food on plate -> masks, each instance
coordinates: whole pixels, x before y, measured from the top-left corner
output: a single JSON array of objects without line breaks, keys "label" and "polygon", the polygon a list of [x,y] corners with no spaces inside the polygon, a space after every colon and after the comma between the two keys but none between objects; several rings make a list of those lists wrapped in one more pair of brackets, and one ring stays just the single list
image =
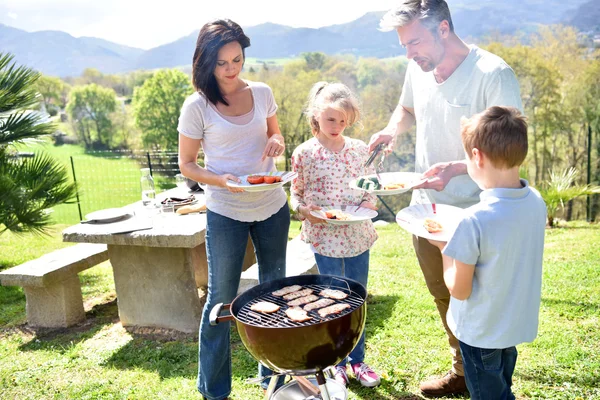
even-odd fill
[{"label": "food on plate", "polygon": [[382,186],[377,177],[360,177],[356,182],[356,186],[363,189],[368,190],[378,190],[382,188]]},{"label": "food on plate", "polygon": [[287,317],[296,322],[304,322],[309,320],[312,318],[306,313],[308,312],[304,310],[300,307],[291,307],[285,310]]},{"label": "food on plate", "polygon": [[321,317],[325,317],[328,315],[333,314],[337,314],[344,310],[351,307],[349,306],[351,305],[344,303],[337,303],[332,305],[318,310],[318,312]]},{"label": "food on plate", "polygon": [[442,231],[443,230],[443,226],[437,221],[431,218],[425,218],[423,224],[426,230],[430,233],[437,233]]},{"label": "food on plate", "polygon": [[328,210],[330,211],[325,211],[325,214],[328,219],[333,219],[343,221],[349,220],[353,217],[352,216],[340,210]]},{"label": "food on plate", "polygon": [[264,183],[264,176],[260,175],[251,175],[247,177],[247,179],[248,183],[253,184],[260,184]]},{"label": "food on plate", "polygon": [[389,183],[384,185],[384,190],[392,190],[401,189],[405,188],[406,184],[404,183]]},{"label": "food on plate", "polygon": [[263,313],[273,313],[277,312],[280,308],[278,305],[270,302],[264,301],[259,301],[251,306],[251,310]]},{"label": "food on plate", "polygon": [[284,300],[292,300],[296,298],[305,296],[309,295],[313,293],[312,289],[307,288],[302,290],[292,292],[283,296]]},{"label": "food on plate", "polygon": [[330,305],[336,302],[332,299],[328,298],[323,298],[305,305],[303,308],[306,311],[310,311],[316,309],[322,308]]},{"label": "food on plate", "polygon": [[290,306],[299,306],[301,305],[310,303],[315,301],[319,299],[319,297],[315,295],[311,294],[309,295],[297,298],[294,300],[288,302],[287,304]]},{"label": "food on plate", "polygon": [[264,183],[269,184],[280,182],[282,181],[281,177],[279,176],[273,175],[267,175],[265,176],[264,177]]},{"label": "food on plate", "polygon": [[273,292],[272,293],[273,296],[280,297],[293,292],[299,291],[303,287],[299,285],[291,285],[293,286],[288,286],[280,289]]},{"label": "food on plate", "polygon": [[195,204],[189,205],[187,205],[180,207],[176,210],[176,214],[181,215],[185,215],[191,213],[198,212],[202,212],[206,211],[206,205],[205,201],[199,201]]},{"label": "food on plate", "polygon": [[342,300],[348,297],[348,294],[342,291],[333,289],[324,289],[318,294],[321,296],[330,298],[338,300]]}]

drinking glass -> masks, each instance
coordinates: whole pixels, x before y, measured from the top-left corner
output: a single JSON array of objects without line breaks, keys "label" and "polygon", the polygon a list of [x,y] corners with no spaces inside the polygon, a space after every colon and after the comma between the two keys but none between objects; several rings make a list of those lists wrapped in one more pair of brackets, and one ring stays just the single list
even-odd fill
[{"label": "drinking glass", "polygon": [[175,216],[174,202],[169,201],[161,205],[160,214],[160,225],[164,227],[164,226],[168,225],[169,220]]},{"label": "drinking glass", "polygon": [[175,176],[176,180],[176,186],[181,189],[188,189],[186,180],[187,178],[182,174],[178,174]]}]

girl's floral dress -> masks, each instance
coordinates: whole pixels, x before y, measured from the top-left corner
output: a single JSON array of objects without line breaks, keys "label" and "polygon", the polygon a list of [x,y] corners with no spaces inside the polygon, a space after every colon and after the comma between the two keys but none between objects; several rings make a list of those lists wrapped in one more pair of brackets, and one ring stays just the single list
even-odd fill
[{"label": "girl's floral dress", "polygon": [[[373,167],[365,168],[364,164],[368,157],[368,147],[363,141],[345,137],[345,146],[340,152],[333,152],[322,146],[316,138],[309,139],[295,149],[292,156],[292,169],[298,173],[298,177],[292,182],[291,191],[291,198],[292,208],[296,209],[297,205],[316,205],[323,208],[347,205],[359,205],[364,201],[376,205],[376,197],[364,191],[350,188],[348,183],[357,177],[374,173]],[[301,238],[312,245],[316,252],[324,256],[340,258],[345,257],[353,257],[361,254],[370,248],[378,237],[373,224],[370,220],[357,224],[338,225],[328,224],[313,224],[306,220],[302,224]]]}]

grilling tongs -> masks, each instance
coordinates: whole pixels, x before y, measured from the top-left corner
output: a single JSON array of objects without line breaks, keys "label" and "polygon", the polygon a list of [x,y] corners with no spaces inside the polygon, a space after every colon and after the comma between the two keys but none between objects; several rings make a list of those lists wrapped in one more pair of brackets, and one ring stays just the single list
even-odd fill
[{"label": "grilling tongs", "polygon": [[379,153],[382,151],[386,144],[385,143],[381,143],[377,145],[371,154],[368,159],[365,163],[365,167],[367,167],[371,165]]}]

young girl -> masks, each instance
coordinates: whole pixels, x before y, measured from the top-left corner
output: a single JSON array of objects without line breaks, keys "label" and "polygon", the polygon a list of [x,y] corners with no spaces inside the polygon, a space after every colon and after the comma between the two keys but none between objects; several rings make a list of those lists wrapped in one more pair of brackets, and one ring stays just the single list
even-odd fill
[{"label": "young girl", "polygon": [[[359,224],[337,225],[328,224],[310,214],[311,210],[317,210],[323,207],[351,205],[375,209],[376,200],[375,196],[363,191],[349,188],[349,181],[372,172],[367,170],[364,165],[368,157],[368,148],[364,142],[343,136],[344,129],[359,120],[358,102],[345,84],[321,82],[314,85],[310,93],[305,113],[312,130],[314,137],[296,148],[292,156],[292,167],[298,174],[291,187],[291,203],[293,208],[303,219],[301,238],[312,246],[320,273],[347,277],[367,286],[369,262],[369,249],[378,237],[371,220]],[[365,332],[347,359],[342,361],[336,368],[335,379],[346,387],[348,383],[346,364],[350,362],[354,375],[364,387],[376,387],[380,382],[379,376],[364,363],[365,343]]]}]

